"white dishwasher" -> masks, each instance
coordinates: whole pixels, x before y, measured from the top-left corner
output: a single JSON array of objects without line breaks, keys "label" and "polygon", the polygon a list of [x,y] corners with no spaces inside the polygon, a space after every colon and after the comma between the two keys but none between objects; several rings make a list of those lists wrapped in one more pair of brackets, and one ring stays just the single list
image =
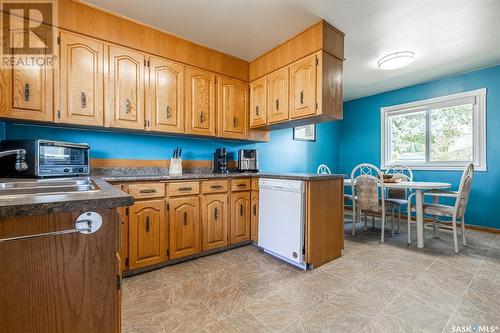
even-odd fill
[{"label": "white dishwasher", "polygon": [[304,182],[295,180],[272,179],[262,178],[259,181],[259,213],[258,244],[266,252],[303,269],[307,268],[304,258],[305,199],[304,192]]}]

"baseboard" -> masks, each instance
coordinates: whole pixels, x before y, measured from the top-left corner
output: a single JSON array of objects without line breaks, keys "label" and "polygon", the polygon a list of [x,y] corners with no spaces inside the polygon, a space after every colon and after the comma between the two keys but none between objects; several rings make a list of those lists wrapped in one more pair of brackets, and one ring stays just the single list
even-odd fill
[{"label": "baseboard", "polygon": [[[500,229],[488,227],[473,225],[469,224],[465,224],[465,228],[467,229],[497,234],[500,234]],[[440,222],[440,223],[451,226],[452,224],[451,222],[443,221]],[[424,218],[424,222],[429,223],[433,221],[433,220],[429,218]],[[348,207],[345,207],[344,210],[350,212],[352,215],[352,208]],[[405,214],[401,214],[402,219],[406,221],[407,217],[407,215]],[[412,215],[411,220],[415,222],[416,218]],[[380,218],[382,216],[379,214],[375,214],[375,216]]]}]

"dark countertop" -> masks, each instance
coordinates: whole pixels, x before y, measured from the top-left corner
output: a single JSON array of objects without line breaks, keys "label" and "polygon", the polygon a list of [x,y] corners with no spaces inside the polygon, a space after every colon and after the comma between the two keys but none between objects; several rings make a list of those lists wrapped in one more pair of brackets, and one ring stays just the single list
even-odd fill
[{"label": "dark countertop", "polygon": [[[26,195],[22,197],[4,197],[0,196],[0,218],[5,218],[29,215],[40,215],[49,213],[71,211],[77,210],[82,211],[99,209],[120,207],[132,205],[134,201],[133,197],[126,193],[119,190],[108,183],[98,178],[90,177],[100,189],[100,191],[85,193],[52,194],[32,195]],[[9,181],[23,181],[23,179],[0,179],[0,182]]]},{"label": "dark countertop", "polygon": [[106,181],[113,182],[151,181],[161,181],[184,180],[214,179],[221,178],[250,178],[254,177],[279,179],[294,180],[324,180],[345,178],[345,175],[341,174],[324,175],[312,173],[247,173],[231,172],[226,174],[214,173],[186,173],[182,175],[155,174],[147,175],[133,175],[129,174],[125,175],[100,176],[100,178]]}]

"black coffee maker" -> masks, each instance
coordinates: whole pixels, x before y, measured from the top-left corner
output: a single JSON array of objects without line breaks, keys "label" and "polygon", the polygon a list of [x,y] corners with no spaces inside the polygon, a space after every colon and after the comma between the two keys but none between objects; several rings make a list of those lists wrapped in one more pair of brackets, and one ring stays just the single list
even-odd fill
[{"label": "black coffee maker", "polygon": [[214,154],[213,155],[213,159],[212,168],[214,173],[227,173],[228,171],[228,158],[226,148],[217,148]]}]

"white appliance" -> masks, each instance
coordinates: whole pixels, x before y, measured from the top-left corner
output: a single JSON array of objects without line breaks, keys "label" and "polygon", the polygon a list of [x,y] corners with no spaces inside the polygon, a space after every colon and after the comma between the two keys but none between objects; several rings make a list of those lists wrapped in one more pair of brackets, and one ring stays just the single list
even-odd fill
[{"label": "white appliance", "polygon": [[304,245],[305,209],[304,182],[295,180],[270,179],[262,178],[259,181],[259,210],[258,245],[264,249],[264,251],[305,270],[308,266],[304,261]]}]

